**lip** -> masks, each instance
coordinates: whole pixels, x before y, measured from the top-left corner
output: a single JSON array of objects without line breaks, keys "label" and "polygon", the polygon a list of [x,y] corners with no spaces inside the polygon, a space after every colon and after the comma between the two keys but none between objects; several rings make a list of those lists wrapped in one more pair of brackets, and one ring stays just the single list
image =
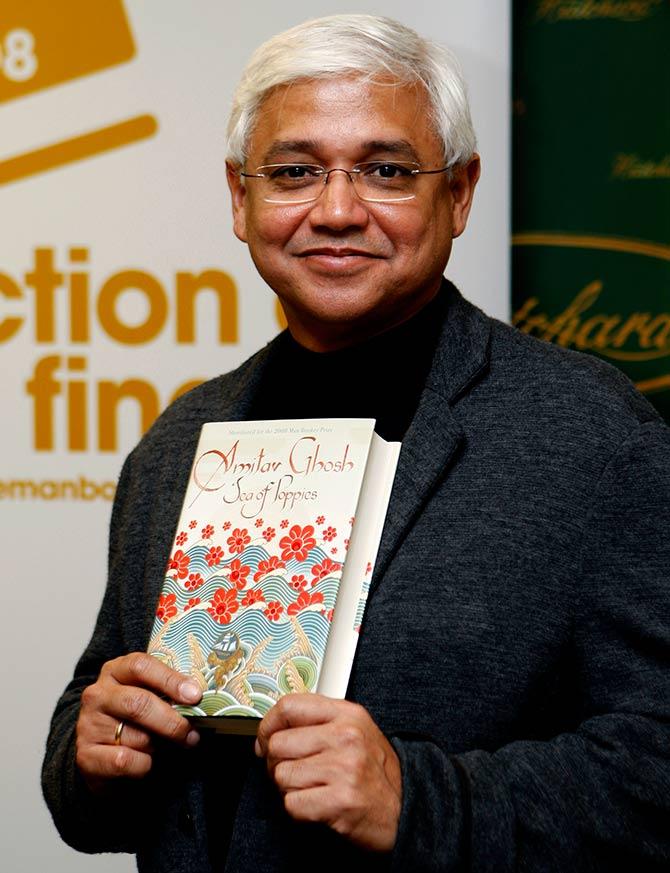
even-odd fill
[{"label": "lip", "polygon": [[299,253],[298,257],[316,257],[339,258],[353,258],[357,257],[372,258],[377,258],[380,256],[368,251],[348,248],[318,247],[320,248],[309,249]]},{"label": "lip", "polygon": [[298,256],[309,270],[324,276],[333,276],[350,277],[360,272],[368,269],[379,260],[380,256],[364,250],[345,248],[322,247],[303,251]]}]

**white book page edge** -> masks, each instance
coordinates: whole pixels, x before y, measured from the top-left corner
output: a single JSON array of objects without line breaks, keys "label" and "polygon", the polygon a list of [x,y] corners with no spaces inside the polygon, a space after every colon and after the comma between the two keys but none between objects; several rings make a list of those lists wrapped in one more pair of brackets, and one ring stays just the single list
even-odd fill
[{"label": "white book page edge", "polygon": [[344,699],[359,638],[359,634],[354,629],[355,619],[369,561],[372,565],[372,574],[380,543],[401,447],[401,442],[386,442],[374,432],[356,512],[356,518],[340,584],[332,623],[317,689],[319,693],[336,698]]}]

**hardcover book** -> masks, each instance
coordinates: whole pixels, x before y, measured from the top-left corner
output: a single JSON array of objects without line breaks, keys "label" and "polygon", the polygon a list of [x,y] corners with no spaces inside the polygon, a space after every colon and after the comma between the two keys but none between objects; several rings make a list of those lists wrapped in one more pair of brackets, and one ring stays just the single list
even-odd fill
[{"label": "hardcover book", "polygon": [[284,693],[313,691],[340,698],[345,695],[398,459],[400,443],[388,443],[374,433],[374,419],[321,419],[207,423],[202,429],[167,567],[148,650],[175,670],[192,675],[204,693],[198,706],[178,706],[179,711],[200,725],[226,732],[255,733],[260,719]]}]

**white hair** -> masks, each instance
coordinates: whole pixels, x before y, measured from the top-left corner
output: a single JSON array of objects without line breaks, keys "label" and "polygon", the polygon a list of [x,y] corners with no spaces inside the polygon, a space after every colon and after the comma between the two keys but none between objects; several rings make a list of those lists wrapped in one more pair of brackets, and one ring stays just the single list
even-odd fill
[{"label": "white hair", "polygon": [[301,80],[356,73],[371,81],[376,77],[390,77],[399,84],[422,83],[428,94],[431,110],[430,121],[443,144],[445,162],[449,167],[466,163],[473,155],[476,145],[464,81],[456,57],[439,44],[421,37],[413,30],[390,18],[359,14],[329,16],[310,20],[277,35],[260,46],[251,56],[235,92],[227,130],[228,140],[227,158],[241,166],[246,158],[249,141],[259,108],[272,89]]}]

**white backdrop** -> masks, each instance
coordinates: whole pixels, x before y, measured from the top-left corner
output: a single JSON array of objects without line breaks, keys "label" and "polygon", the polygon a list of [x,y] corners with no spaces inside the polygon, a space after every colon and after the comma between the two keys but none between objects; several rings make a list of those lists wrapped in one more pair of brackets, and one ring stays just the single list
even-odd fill
[{"label": "white backdrop", "polygon": [[[40,796],[39,771],[50,713],[90,633],[104,587],[107,528],[111,504],[79,481],[102,484],[116,480],[124,456],[141,435],[137,403],[124,400],[115,450],[99,450],[98,383],[141,379],[164,405],[178,384],[228,371],[277,332],[273,297],[256,275],[244,247],[232,235],[224,168],[224,129],[233,85],[252,49],[267,37],[308,17],[350,10],[322,0],[234,4],[220,0],[125,0],[136,52],[130,61],[0,104],[0,400],[3,412],[0,496],[3,566],[0,636],[5,706],[0,746],[3,778],[0,799],[3,869],[10,871],[121,871],[135,868],[129,857],[86,858],[61,844]],[[456,245],[447,273],[473,301],[500,318],[508,317],[509,0],[451,0],[436,6],[388,2],[359,2],[355,10],[391,15],[455,49],[468,79],[484,170],[470,226]],[[156,117],[156,135],[90,158],[21,178],[15,156],[144,114]],[[198,307],[195,342],[175,342],[177,273],[216,270],[231,276],[237,288],[237,341],[220,343],[217,330],[218,310],[214,295],[203,294]],[[147,295],[131,289],[117,295],[115,315],[97,313],[99,291],[111,277],[125,270],[140,270],[168,311],[146,342],[127,345],[109,336],[109,324],[142,325],[149,313]],[[63,276],[60,286],[37,293],[31,276],[38,248]],[[0,7],[0,41],[17,20],[5,20],[12,1]],[[64,481],[75,481],[79,496],[53,497]],[[43,379],[40,390],[29,387],[37,368]],[[70,306],[70,288],[75,288],[75,331]],[[72,249],[85,249],[85,262],[75,262]],[[9,168],[15,179],[2,185],[3,173]],[[88,410],[87,428],[81,430],[82,410]],[[36,431],[44,447],[35,448]]]}]

